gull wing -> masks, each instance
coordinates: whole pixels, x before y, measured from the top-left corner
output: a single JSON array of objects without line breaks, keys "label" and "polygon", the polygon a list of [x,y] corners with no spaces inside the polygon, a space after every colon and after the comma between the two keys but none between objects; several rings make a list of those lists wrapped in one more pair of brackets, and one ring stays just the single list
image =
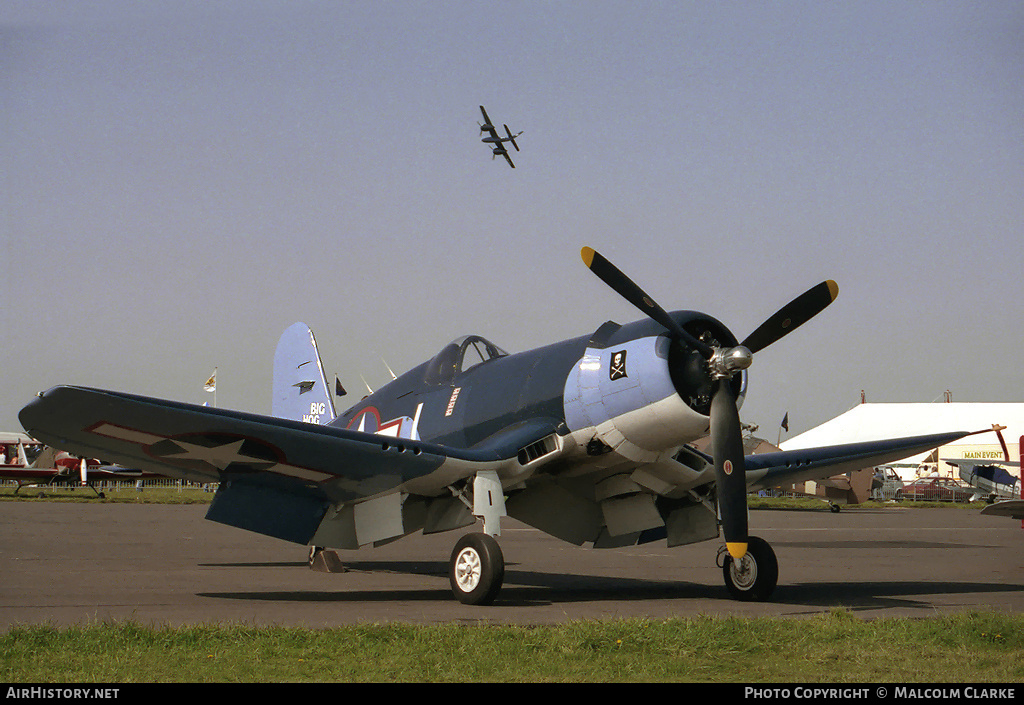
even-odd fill
[{"label": "gull wing", "polygon": [[487,469],[499,471],[518,464],[518,449],[552,432],[550,423],[525,427],[522,434],[504,437],[499,445],[467,450],[284,419],[82,387],[58,386],[40,395],[20,412],[19,419],[37,440],[79,455],[94,457],[197,482],[250,481],[279,488],[282,492],[299,492],[331,502],[353,502],[393,491],[427,495],[446,493],[448,485]]},{"label": "gull wing", "polygon": [[94,457],[197,482],[220,482],[206,519],[302,544],[348,548],[392,539],[420,529],[425,532],[444,531],[472,524],[476,519],[454,492],[465,492],[465,481],[491,471],[499,478],[520,474],[533,461],[526,449],[555,431],[555,421],[540,418],[507,430],[488,445],[472,449],[459,449],[315,424],[82,387],[60,386],[45,392],[20,411],[19,419],[37,440],[79,455]]},{"label": "gull wing", "polygon": [[945,433],[818,447],[751,455],[745,456],[748,491],[752,491],[809,480],[815,480],[846,472],[889,463],[939,447],[966,436],[986,431],[958,431]]}]

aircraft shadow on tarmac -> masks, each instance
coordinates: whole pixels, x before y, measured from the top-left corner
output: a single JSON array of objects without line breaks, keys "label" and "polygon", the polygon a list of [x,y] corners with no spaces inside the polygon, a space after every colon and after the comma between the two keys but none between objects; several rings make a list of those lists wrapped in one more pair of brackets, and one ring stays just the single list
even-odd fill
[{"label": "aircraft shadow on tarmac", "polygon": [[[720,599],[732,602],[724,586],[675,581],[512,570],[506,570],[504,587],[495,602],[496,606],[532,606],[565,603],[586,603],[610,601],[627,602],[658,600]],[[795,607],[803,606],[819,612],[822,607],[846,608],[855,611],[894,608],[934,609],[927,596],[958,594],[994,594],[1024,592],[1024,585],[962,582],[876,581],[865,582],[827,582],[779,584],[768,604]],[[286,602],[381,602],[450,601],[451,594],[446,581],[435,588],[413,589],[347,590],[243,591],[197,593],[201,598]],[[346,572],[415,575],[447,578],[448,563],[439,561],[361,561],[345,563]]]},{"label": "aircraft shadow on tarmac", "polygon": [[278,562],[230,562],[202,563],[196,564],[200,567],[213,568],[274,568],[297,567],[305,567],[309,564],[305,561],[280,561]]}]

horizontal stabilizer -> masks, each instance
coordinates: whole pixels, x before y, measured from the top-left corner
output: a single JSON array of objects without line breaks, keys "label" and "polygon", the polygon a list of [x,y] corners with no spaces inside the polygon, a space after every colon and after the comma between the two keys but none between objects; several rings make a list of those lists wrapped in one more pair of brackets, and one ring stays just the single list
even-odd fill
[{"label": "horizontal stabilizer", "polygon": [[520,150],[514,138],[522,134],[522,132],[513,135],[507,125],[503,125],[509,140],[512,144],[516,151],[520,151]]},{"label": "horizontal stabilizer", "polygon": [[334,420],[336,413],[333,401],[313,334],[306,324],[300,322],[294,324],[283,332],[274,355],[272,416],[310,423],[327,424]]}]

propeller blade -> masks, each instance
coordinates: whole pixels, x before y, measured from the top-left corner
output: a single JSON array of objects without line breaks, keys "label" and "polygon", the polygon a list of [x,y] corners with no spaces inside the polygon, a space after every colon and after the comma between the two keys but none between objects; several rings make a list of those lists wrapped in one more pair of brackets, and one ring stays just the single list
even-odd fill
[{"label": "propeller blade", "polygon": [[587,267],[608,286],[655,321],[663,326],[678,340],[684,341],[697,350],[708,360],[713,354],[713,349],[687,332],[663,309],[636,284],[609,261],[590,247],[583,247],[581,251],[582,258]]},{"label": "propeller blade", "polygon": [[734,374],[750,366],[753,354],[769,346],[812,318],[833,302],[838,294],[838,285],[831,280],[820,283],[781,308],[737,346],[717,349],[707,345],[685,330],[643,290],[609,261],[590,247],[582,247],[581,254],[584,263],[607,285],[653,320],[666,328],[675,339],[693,347],[708,361],[707,372],[715,382],[709,411],[711,443],[719,508],[726,546],[733,559],[738,561],[746,555],[748,546],[748,527],[746,471],[739,413],[731,382]]},{"label": "propeller blade", "polygon": [[746,554],[748,539],[748,522],[746,496],[746,472],[739,414],[729,378],[718,379],[716,390],[711,401],[710,416],[711,448],[714,459],[717,494],[726,546],[734,560],[739,560]]},{"label": "propeller blade", "polygon": [[784,306],[763,323],[740,344],[754,353],[769,346],[818,314],[834,301],[838,294],[838,286],[835,281],[828,280],[813,287]]}]

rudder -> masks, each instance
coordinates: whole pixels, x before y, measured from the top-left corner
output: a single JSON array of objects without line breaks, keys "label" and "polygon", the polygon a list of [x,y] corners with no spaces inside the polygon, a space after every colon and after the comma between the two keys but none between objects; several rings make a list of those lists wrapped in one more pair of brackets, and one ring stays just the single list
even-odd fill
[{"label": "rudder", "polygon": [[273,386],[272,415],[276,417],[319,424],[328,424],[336,418],[336,411],[313,334],[306,324],[298,322],[286,329],[280,339],[275,352],[273,367]]}]

